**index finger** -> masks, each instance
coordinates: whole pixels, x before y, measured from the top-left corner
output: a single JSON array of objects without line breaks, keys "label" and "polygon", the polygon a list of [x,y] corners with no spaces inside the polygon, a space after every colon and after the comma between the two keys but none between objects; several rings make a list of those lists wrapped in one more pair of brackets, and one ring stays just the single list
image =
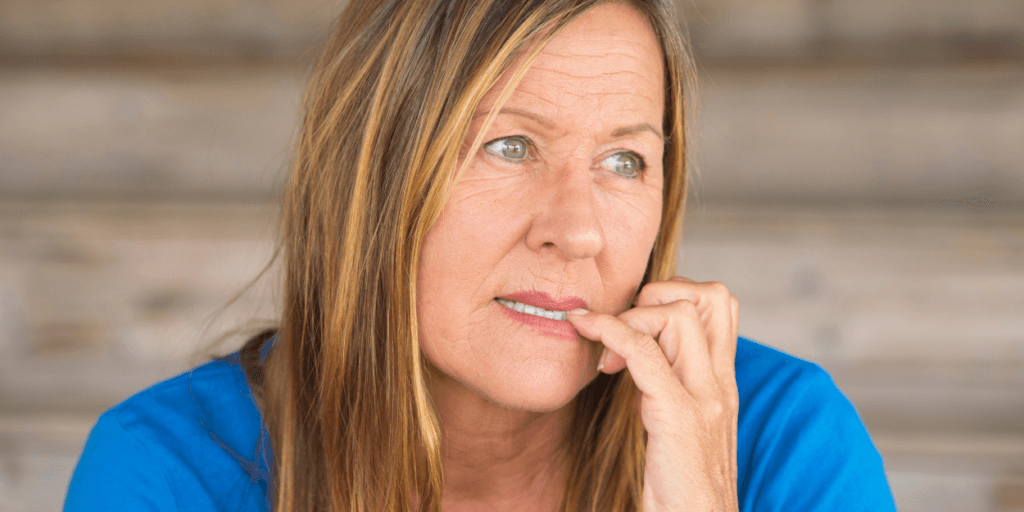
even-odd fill
[{"label": "index finger", "polygon": [[666,304],[685,299],[697,303],[698,311],[705,326],[712,362],[716,375],[723,384],[731,383],[735,386],[735,362],[738,327],[738,303],[723,283],[711,281],[699,283],[681,276],[676,276],[666,281],[654,282],[646,284],[638,295],[636,301],[638,306]]},{"label": "index finger", "polygon": [[684,390],[682,383],[678,380],[661,348],[652,336],[634,329],[619,319],[609,314],[589,312],[583,314],[570,312],[568,318],[580,334],[589,339],[601,342],[611,351],[623,358],[637,387],[646,396],[656,396],[667,394],[675,395]]}]

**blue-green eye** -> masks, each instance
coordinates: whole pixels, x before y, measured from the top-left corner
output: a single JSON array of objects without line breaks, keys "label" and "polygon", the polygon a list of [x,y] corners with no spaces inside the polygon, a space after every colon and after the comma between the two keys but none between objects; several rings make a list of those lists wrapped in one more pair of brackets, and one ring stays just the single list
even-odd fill
[{"label": "blue-green eye", "polygon": [[505,159],[515,161],[525,160],[528,154],[529,141],[521,136],[513,136],[511,137],[499,138],[487,143],[483,146],[488,152]]},{"label": "blue-green eye", "polygon": [[612,171],[625,177],[632,178],[638,177],[645,168],[645,163],[642,157],[631,151],[625,151],[623,152],[618,152],[604,159],[602,163],[605,167]]}]

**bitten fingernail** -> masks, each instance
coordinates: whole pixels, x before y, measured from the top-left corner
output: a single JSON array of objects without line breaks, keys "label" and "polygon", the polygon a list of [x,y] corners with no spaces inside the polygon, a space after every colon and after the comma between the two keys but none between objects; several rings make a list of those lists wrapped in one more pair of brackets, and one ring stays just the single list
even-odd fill
[{"label": "bitten fingernail", "polygon": [[583,315],[589,313],[589,311],[583,308],[577,308],[566,312],[569,315]]},{"label": "bitten fingernail", "polygon": [[607,354],[607,348],[605,347],[602,352],[602,354],[597,367],[597,371],[599,371],[599,372],[603,369],[605,361],[605,358]]}]

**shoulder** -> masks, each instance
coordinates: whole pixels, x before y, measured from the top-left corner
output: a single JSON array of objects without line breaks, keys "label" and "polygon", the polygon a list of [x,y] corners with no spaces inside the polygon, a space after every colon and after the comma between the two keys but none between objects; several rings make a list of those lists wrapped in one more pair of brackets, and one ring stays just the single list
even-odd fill
[{"label": "shoulder", "polygon": [[782,381],[791,382],[795,379],[819,378],[823,375],[827,376],[827,372],[817,364],[794,356],[744,337],[740,336],[737,342],[736,363],[737,379],[741,379],[748,385],[762,385]]},{"label": "shoulder", "polygon": [[133,509],[152,510],[231,510],[263,503],[263,497],[250,483],[259,482],[265,486],[266,466],[258,463],[257,450],[262,432],[259,413],[238,362],[236,354],[212,361],[141,391],[103,413],[92,430],[69,486],[65,510],[94,510],[120,504],[111,510]]},{"label": "shoulder", "polygon": [[737,455],[740,472],[738,486],[744,510],[894,510],[881,456],[874,445],[854,406],[836,385],[829,373],[819,365],[741,337],[737,343],[736,371],[740,402]]},{"label": "shoulder", "polygon": [[120,424],[125,430],[151,446],[167,444],[169,440],[193,441],[198,437],[220,436],[231,442],[252,433],[240,425],[259,421],[259,414],[235,354],[223,359],[211,361],[174,377],[158,383],[132,396],[108,410],[103,415]]},{"label": "shoulder", "polygon": [[740,418],[743,427],[757,431],[761,437],[767,428],[781,428],[811,411],[826,409],[842,409],[842,419],[848,422],[859,419],[852,405],[835,384],[829,373],[816,363],[799,358],[740,336],[737,343],[736,366],[736,376],[740,402]]},{"label": "shoulder", "polygon": [[741,414],[748,422],[755,422],[763,427],[765,422],[786,421],[792,415],[802,415],[813,410],[829,409],[833,413],[843,413],[843,420],[860,422],[853,405],[839,389],[828,372],[816,363],[802,359],[740,336],[737,344],[736,367],[737,385],[740,397]]}]

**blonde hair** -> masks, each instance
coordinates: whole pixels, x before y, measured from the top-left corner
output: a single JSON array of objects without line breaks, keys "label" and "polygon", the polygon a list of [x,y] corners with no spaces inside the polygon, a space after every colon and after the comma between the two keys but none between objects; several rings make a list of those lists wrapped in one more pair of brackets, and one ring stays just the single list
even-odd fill
[{"label": "blonde hair", "polygon": [[[350,1],[323,51],[303,100],[302,124],[281,214],[279,252],[284,258],[283,308],[279,328],[251,339],[242,350],[242,361],[271,438],[273,454],[273,510],[280,512],[411,510],[439,512],[442,492],[441,432],[425,379],[426,367],[419,348],[415,302],[416,271],[422,241],[443,208],[461,170],[456,168],[457,155],[482,97],[523,51],[531,52],[505,88],[487,123],[512,91],[534,57],[557,31],[601,0],[418,0]],[[568,441],[568,463],[561,511],[640,510],[647,437],[636,408],[636,387],[626,371],[600,376],[578,394]],[[644,277],[644,283],[673,276],[687,186],[687,123],[684,113],[693,74],[670,0],[627,1],[649,21],[662,47],[666,77],[663,221]],[[253,355],[273,333],[276,340],[263,368]]]}]

